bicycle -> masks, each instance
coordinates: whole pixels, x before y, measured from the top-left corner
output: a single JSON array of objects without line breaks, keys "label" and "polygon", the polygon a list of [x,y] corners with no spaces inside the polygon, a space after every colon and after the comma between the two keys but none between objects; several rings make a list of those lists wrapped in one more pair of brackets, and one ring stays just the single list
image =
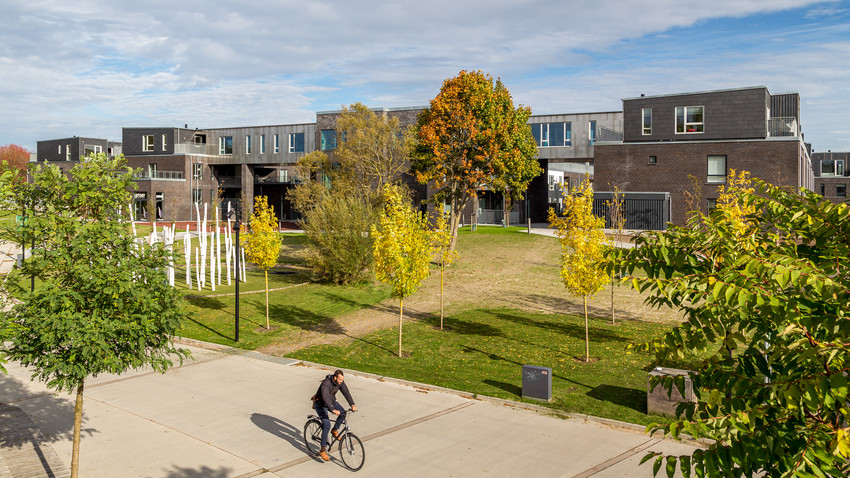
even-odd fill
[{"label": "bicycle", "polygon": [[[338,437],[334,437],[332,433],[328,434],[328,442],[327,452],[330,453],[337,442],[343,464],[352,471],[357,471],[362,468],[365,460],[365,450],[361,440],[355,434],[351,432],[348,423],[348,419],[349,413],[354,413],[354,410],[349,409],[343,419],[343,424],[339,432]],[[310,414],[307,418],[304,428],[304,438],[306,447],[312,455],[318,455],[321,448],[322,426],[322,421],[318,416]]]}]

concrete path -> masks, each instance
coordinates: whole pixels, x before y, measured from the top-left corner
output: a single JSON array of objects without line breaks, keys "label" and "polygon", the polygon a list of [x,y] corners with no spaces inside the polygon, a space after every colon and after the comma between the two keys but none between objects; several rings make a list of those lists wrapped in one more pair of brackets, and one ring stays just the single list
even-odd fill
[{"label": "concrete path", "polygon": [[[162,375],[142,370],[119,376],[100,376],[87,382],[80,465],[81,477],[123,477],[214,478],[350,476],[334,448],[330,464],[307,455],[301,432],[310,409],[309,399],[328,370],[286,359],[279,359],[254,352],[190,347],[195,359]],[[690,445],[648,437],[640,431],[643,427],[620,427],[589,420],[556,418],[501,403],[350,371],[345,376],[360,410],[350,418],[351,429],[363,439],[367,458],[360,475],[374,477],[411,477],[520,476],[530,474],[539,477],[651,477],[651,463],[638,467],[641,457],[649,450],[686,454],[694,450]],[[53,393],[31,380],[27,371],[15,364],[6,364],[10,374],[0,377],[0,402],[19,408],[31,417],[62,462],[70,468],[73,418],[72,396]],[[0,439],[0,454],[8,454],[2,443]]]}]

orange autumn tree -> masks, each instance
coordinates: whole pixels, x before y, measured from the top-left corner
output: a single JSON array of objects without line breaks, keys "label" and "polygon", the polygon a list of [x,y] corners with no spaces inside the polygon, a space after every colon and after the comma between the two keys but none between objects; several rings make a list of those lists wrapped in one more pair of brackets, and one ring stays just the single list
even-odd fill
[{"label": "orange autumn tree", "polygon": [[433,197],[438,203],[445,201],[450,205],[451,240],[450,249],[455,250],[460,213],[478,189],[486,185],[507,195],[512,194],[516,197],[527,188],[530,181],[542,172],[535,158],[537,154],[536,145],[527,122],[531,114],[530,108],[524,106],[514,107],[511,95],[501,81],[479,71],[473,72],[461,71],[456,77],[445,80],[439,93],[419,115],[417,133],[418,143],[416,147],[412,170],[420,183],[431,183],[434,189]]},{"label": "orange autumn tree", "polygon": [[18,145],[12,144],[0,146],[0,167],[3,171],[7,170],[12,171],[15,175],[15,182],[26,182],[27,163],[30,161],[30,151]]}]

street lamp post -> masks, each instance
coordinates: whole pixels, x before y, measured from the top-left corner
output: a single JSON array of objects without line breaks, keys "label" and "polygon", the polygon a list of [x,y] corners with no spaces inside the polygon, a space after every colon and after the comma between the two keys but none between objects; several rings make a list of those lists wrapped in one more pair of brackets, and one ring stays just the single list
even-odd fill
[{"label": "street lamp post", "polygon": [[239,246],[240,242],[239,235],[241,227],[241,217],[240,210],[238,207],[231,210],[235,215],[235,220],[234,225],[236,254],[235,265],[236,270],[235,281],[235,342],[239,343],[239,298],[240,276],[240,255]]}]

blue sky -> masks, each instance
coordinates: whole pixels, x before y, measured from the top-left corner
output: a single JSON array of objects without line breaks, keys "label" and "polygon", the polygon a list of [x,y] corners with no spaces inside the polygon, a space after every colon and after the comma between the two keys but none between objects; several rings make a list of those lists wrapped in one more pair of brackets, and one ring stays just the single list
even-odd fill
[{"label": "blue sky", "polygon": [[795,0],[714,0],[710,2],[585,0],[579,1],[376,1],[248,0],[239,2],[139,0],[134,2],[31,0],[5,0],[6,23],[0,34],[0,97],[4,98],[0,126],[0,144],[16,143],[34,150],[38,140],[77,136],[99,137],[121,141],[121,126],[188,126],[202,128],[312,122],[316,112],[359,101],[371,106],[394,107],[424,105],[436,95],[443,80],[463,69],[480,69],[502,79],[518,104],[528,105],[538,114],[621,110],[621,99],[639,96],[766,85],[772,93],[796,91],[802,96],[802,132],[816,151],[850,151],[850,1],[831,2]]}]

